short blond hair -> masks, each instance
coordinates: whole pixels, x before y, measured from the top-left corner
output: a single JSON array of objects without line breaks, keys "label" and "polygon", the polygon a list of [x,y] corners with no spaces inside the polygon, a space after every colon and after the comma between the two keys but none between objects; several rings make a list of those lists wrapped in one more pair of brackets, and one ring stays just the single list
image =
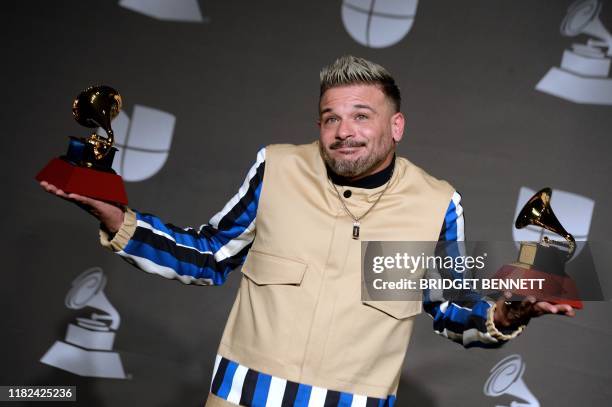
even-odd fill
[{"label": "short blond hair", "polygon": [[322,68],[320,72],[320,98],[329,89],[334,87],[357,84],[374,84],[379,86],[383,92],[391,101],[395,108],[396,112],[399,112],[401,107],[401,97],[399,88],[396,84],[394,79],[384,67],[368,60],[350,55],[345,55],[335,60],[332,64]]}]

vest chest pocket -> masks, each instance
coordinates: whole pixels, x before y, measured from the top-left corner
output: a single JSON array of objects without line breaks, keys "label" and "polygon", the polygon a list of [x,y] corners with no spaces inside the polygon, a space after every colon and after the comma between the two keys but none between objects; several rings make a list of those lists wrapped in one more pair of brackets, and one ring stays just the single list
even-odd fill
[{"label": "vest chest pocket", "polygon": [[242,269],[243,274],[247,276],[253,282],[258,285],[300,285],[303,279],[307,266],[306,264],[295,260],[280,257],[252,250],[249,253]]},{"label": "vest chest pocket", "polygon": [[405,319],[420,314],[422,310],[422,301],[367,301],[362,301],[362,303],[386,314],[398,320]]},{"label": "vest chest pocket", "polygon": [[242,268],[243,275],[237,300],[233,309],[224,337],[225,345],[247,355],[256,355],[259,364],[275,365],[279,363],[291,366],[299,366],[300,358],[303,354],[303,347],[307,337],[308,321],[312,316],[313,303],[311,297],[304,288],[304,283],[307,264],[299,261],[280,257],[251,249]]}]

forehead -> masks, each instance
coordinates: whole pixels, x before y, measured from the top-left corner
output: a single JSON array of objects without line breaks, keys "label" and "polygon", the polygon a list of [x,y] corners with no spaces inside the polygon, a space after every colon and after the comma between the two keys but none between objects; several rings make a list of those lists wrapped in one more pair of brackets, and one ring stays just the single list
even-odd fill
[{"label": "forehead", "polygon": [[343,109],[350,108],[356,105],[368,105],[372,107],[380,107],[388,103],[386,96],[378,85],[370,84],[356,84],[354,85],[347,85],[334,87],[325,91],[321,98],[319,107],[321,112],[324,110],[331,109],[333,110],[343,108]]}]

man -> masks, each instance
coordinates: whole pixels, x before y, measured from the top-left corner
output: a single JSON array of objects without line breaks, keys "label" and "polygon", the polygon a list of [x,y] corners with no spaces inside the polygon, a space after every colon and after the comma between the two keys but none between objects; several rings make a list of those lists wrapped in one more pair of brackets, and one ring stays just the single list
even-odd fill
[{"label": "man", "polygon": [[[415,316],[421,312],[421,303],[406,301],[373,302],[360,299],[360,240],[434,241],[438,240],[463,241],[463,213],[459,195],[448,183],[435,179],[405,159],[395,156],[395,149],[403,135],[405,118],[400,111],[400,91],[385,68],[360,58],[345,55],[321,71],[319,141],[308,145],[272,145],[261,150],[238,193],[207,223],[197,230],[178,228],[153,216],[64,192],[43,182],[44,189],[84,206],[101,221],[101,243],[141,269],[186,283],[221,286],[230,271],[242,264],[243,277],[219,347],[207,406],[391,406],[395,403],[401,368]],[[498,346],[519,334],[530,317],[548,313],[573,314],[572,307],[525,300],[517,307],[508,307],[502,298],[496,303],[483,300],[461,305],[426,296],[422,305],[434,319],[434,331],[466,346]]]}]

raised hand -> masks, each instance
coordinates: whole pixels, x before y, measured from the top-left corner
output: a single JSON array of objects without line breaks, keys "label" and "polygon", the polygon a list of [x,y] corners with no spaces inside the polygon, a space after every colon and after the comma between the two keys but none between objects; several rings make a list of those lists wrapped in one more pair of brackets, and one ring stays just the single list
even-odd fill
[{"label": "raised hand", "polygon": [[570,317],[575,316],[575,311],[572,306],[565,304],[554,304],[543,301],[537,301],[534,296],[529,296],[520,301],[509,301],[512,297],[512,293],[506,291],[503,296],[497,301],[497,306],[495,310],[494,319],[495,325],[501,327],[516,327],[528,323],[531,318],[549,314],[558,314]]},{"label": "raised hand", "polygon": [[84,196],[72,193],[67,193],[53,185],[45,181],[40,182],[40,186],[48,192],[68,201],[72,202],[79,206],[98,219],[106,230],[112,234],[116,233],[122,225],[124,218],[124,209],[116,205]]}]

